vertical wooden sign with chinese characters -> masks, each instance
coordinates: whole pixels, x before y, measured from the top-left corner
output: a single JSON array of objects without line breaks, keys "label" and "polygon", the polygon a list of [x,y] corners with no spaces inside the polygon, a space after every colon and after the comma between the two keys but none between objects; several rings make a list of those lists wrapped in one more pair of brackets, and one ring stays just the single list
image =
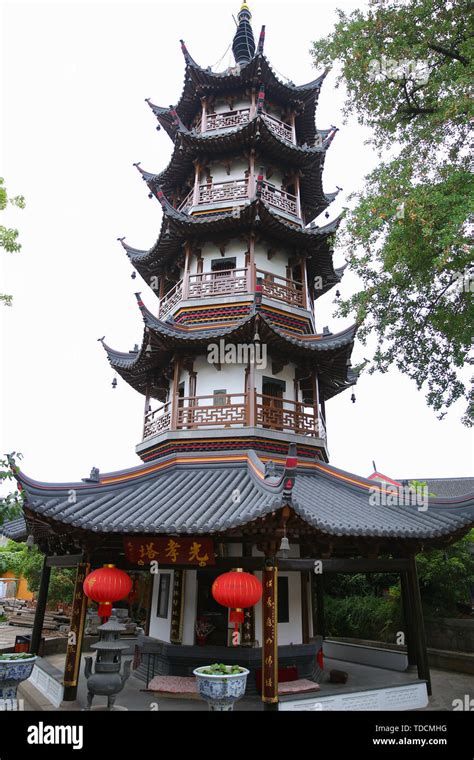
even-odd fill
[{"label": "vertical wooden sign with chinese characters", "polygon": [[172,599],[171,618],[170,641],[173,644],[182,644],[182,630],[184,606],[184,596],[185,570],[176,568],[174,572]]},{"label": "vertical wooden sign with chinese characters", "polygon": [[277,629],[278,614],[277,605],[277,568],[273,564],[264,566],[263,575],[262,620],[262,702],[276,705],[278,701],[278,652]]},{"label": "vertical wooden sign with chinese characters", "polygon": [[74,592],[73,604],[66,656],[64,676],[64,701],[70,701],[76,699],[83,636],[87,606],[88,600],[84,592],[83,585],[86,577],[90,571],[90,563],[80,563],[77,568]]}]

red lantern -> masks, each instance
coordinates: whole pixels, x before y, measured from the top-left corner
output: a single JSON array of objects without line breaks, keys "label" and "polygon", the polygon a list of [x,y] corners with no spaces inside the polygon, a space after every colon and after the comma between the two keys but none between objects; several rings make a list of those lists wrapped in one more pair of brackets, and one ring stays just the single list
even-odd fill
[{"label": "red lantern", "polygon": [[132,581],[128,575],[123,571],[117,568],[112,564],[107,564],[100,568],[95,570],[86,577],[83,586],[86,596],[99,604],[98,613],[100,617],[109,617],[111,614],[113,602],[123,599],[129,594],[132,587]]},{"label": "red lantern", "polygon": [[[263,591],[261,583],[254,575],[240,571],[230,571],[216,578],[212,586],[212,595],[217,602],[222,605],[231,608],[230,617],[230,621],[235,624],[235,633],[238,634],[238,625],[244,621],[244,615],[243,608],[253,607],[260,600]],[[237,636],[234,636],[234,644],[237,644]]]}]

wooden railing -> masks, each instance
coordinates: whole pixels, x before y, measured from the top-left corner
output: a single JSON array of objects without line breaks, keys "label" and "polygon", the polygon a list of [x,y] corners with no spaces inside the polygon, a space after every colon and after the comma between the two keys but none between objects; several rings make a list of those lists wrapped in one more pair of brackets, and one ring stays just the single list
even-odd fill
[{"label": "wooden railing", "polygon": [[179,398],[177,407],[173,416],[171,401],[166,403],[145,415],[144,430],[144,440],[169,430],[198,429],[206,427],[225,428],[233,427],[256,426],[268,429],[289,432],[300,435],[325,438],[325,430],[321,420],[315,411],[302,403],[258,393],[252,390],[248,393],[226,393],[219,397],[212,395]]},{"label": "wooden railing", "polygon": [[[246,125],[250,120],[251,109],[248,108],[218,113],[210,113],[206,115],[205,131],[213,131]],[[293,131],[290,125],[263,111],[262,114],[269,127],[276,135],[289,142],[294,143]]]},{"label": "wooden railing", "polygon": [[308,407],[302,403],[261,394],[256,394],[256,425],[275,430],[289,431],[298,434],[319,437],[319,429],[318,418],[314,411],[308,412]]},{"label": "wooden railing", "polygon": [[250,119],[250,109],[248,108],[218,113],[209,113],[206,117],[206,131],[211,131],[244,125],[248,123]]},{"label": "wooden railing", "polygon": [[293,143],[293,131],[291,126],[286,123],[267,113],[263,112],[263,117],[267,122],[271,130],[281,138]]},{"label": "wooden railing", "polygon": [[[251,275],[253,270],[249,267],[237,269],[232,269],[188,275],[185,279],[178,282],[165,296],[161,301],[159,311],[159,319],[164,319],[181,300],[206,298],[247,293],[253,292],[254,286]],[[306,302],[303,284],[265,270],[257,268],[255,278],[261,279],[262,295],[301,308],[306,308]]]},{"label": "wooden railing", "polygon": [[159,315],[160,319],[164,319],[177,304],[182,300],[183,296],[183,281],[181,280],[161,299],[159,309]]},{"label": "wooden railing", "polygon": [[263,181],[261,195],[262,199],[268,202],[268,204],[293,216],[297,216],[298,212],[297,197],[294,195],[283,190],[277,188],[265,181]]},{"label": "wooden railing", "polygon": [[257,277],[262,279],[263,295],[272,298],[283,301],[289,304],[305,308],[305,301],[302,283],[294,281],[264,270],[257,269]]},{"label": "wooden railing", "polygon": [[171,402],[167,402],[155,410],[146,414],[144,422],[144,432],[143,436],[144,440],[148,438],[159,434],[167,430],[171,429]]},{"label": "wooden railing", "polygon": [[181,203],[178,207],[178,210],[184,213],[187,213],[192,206],[193,204],[193,198],[194,190],[191,190],[186,197]]},{"label": "wooden railing", "polygon": [[247,268],[233,269],[189,275],[188,281],[187,296],[189,299],[210,297],[224,295],[230,295],[240,293],[244,293],[248,291],[247,275]]},{"label": "wooden railing", "polygon": [[[227,394],[217,397],[213,395],[193,397],[186,397],[181,399],[177,410],[177,429],[184,428],[191,429],[206,426],[229,427],[235,425],[243,426],[246,424],[248,408],[247,399],[247,394]],[[223,399],[226,403],[216,404],[216,398]]]},{"label": "wooden railing", "polygon": [[204,183],[199,185],[198,194],[198,204],[204,204],[239,200],[247,198],[249,191],[247,179],[236,179],[227,181],[210,184]]}]

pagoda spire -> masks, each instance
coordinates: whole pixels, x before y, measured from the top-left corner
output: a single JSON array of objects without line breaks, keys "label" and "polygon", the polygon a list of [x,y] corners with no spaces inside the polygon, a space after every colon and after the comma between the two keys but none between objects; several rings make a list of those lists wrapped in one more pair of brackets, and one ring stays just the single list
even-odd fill
[{"label": "pagoda spire", "polygon": [[246,2],[243,2],[238,15],[238,27],[233,40],[232,48],[236,64],[246,64],[255,56],[255,42],[252,29],[250,22],[252,17],[249,7]]}]

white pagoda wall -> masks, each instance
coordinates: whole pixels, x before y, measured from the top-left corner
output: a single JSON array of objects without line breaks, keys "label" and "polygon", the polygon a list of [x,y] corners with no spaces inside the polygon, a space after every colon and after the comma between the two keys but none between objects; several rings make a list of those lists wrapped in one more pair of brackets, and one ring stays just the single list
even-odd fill
[{"label": "white pagoda wall", "polygon": [[[153,576],[153,585],[151,597],[151,610],[149,626],[149,635],[154,638],[158,639],[165,642],[170,642],[172,589],[173,589],[174,574],[174,570],[160,570],[159,573]],[[171,576],[170,581],[170,590],[168,604],[167,617],[163,618],[156,615],[157,610],[159,587],[159,579],[161,574],[168,574]]]}]

